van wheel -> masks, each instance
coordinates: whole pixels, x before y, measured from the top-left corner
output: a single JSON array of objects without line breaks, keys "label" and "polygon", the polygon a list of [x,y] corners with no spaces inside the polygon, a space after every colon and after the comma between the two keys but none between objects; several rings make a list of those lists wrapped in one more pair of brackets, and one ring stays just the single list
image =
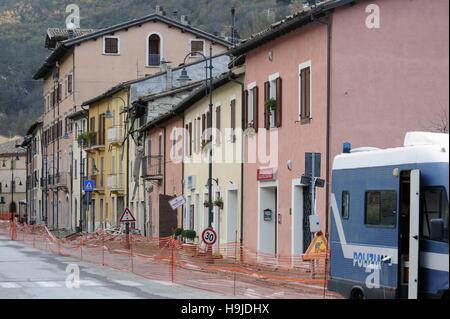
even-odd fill
[{"label": "van wheel", "polygon": [[364,292],[359,288],[354,288],[351,293],[350,295],[350,299],[355,300],[361,299],[365,299]]}]

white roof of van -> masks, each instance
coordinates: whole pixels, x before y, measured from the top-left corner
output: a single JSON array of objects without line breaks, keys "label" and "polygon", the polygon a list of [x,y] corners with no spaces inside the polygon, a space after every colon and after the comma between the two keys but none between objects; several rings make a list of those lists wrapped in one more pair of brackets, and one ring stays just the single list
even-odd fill
[{"label": "white roof of van", "polygon": [[375,149],[367,148],[367,151],[360,151],[348,154],[341,154],[334,159],[333,170],[352,169],[356,168],[377,167],[417,163],[430,163],[449,162],[449,134],[418,132],[411,132],[406,135],[404,147],[385,149]]}]

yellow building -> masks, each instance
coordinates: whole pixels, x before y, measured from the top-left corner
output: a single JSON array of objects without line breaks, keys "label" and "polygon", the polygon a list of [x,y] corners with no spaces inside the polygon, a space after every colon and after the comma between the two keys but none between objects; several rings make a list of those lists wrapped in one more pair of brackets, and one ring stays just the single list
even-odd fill
[{"label": "yellow building", "polygon": [[124,86],[119,86],[92,100],[84,103],[83,106],[89,106],[88,132],[84,137],[84,148],[88,156],[87,179],[95,181],[95,185],[87,215],[89,231],[120,225],[120,218],[125,208],[127,190],[126,183],[126,174],[127,146],[125,142],[126,122],[126,114],[122,112],[129,104],[129,89]]},{"label": "yellow building", "polygon": [[228,74],[222,76],[214,80],[212,126],[207,123],[209,111],[209,97],[203,87],[196,91],[178,107],[178,112],[184,111],[185,138],[184,143],[184,192],[187,201],[183,218],[183,229],[195,230],[200,237],[203,230],[209,226],[209,196],[208,188],[209,174],[208,135],[205,135],[205,130],[209,127],[213,127],[213,168],[212,172],[213,182],[213,215],[212,226],[218,232],[220,245],[240,241],[241,234],[242,173],[242,134],[241,130],[242,116],[242,86],[238,83],[243,81],[243,70],[232,80]]}]

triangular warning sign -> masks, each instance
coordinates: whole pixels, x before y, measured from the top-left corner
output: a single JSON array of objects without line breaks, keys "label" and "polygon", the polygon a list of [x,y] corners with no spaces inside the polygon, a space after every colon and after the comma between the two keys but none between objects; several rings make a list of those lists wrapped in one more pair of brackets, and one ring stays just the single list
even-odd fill
[{"label": "triangular warning sign", "polygon": [[120,220],[120,222],[125,223],[132,222],[136,222],[136,220],[129,209],[127,208],[126,208]]},{"label": "triangular warning sign", "polygon": [[303,258],[304,261],[312,260],[320,258],[324,258],[327,256],[328,244],[326,239],[324,235],[320,232],[315,236],[315,237],[312,242],[305,254]]}]

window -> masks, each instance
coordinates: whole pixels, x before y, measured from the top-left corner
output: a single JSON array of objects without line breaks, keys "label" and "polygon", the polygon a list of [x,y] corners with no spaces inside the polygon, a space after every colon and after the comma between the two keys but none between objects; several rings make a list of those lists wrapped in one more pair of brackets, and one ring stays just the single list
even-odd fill
[{"label": "window", "polygon": [[397,195],[395,191],[367,191],[365,199],[365,224],[371,226],[376,226],[393,227],[396,225],[396,221]]},{"label": "window", "polygon": [[244,120],[245,128],[254,128],[257,133],[258,127],[258,98],[259,90],[256,85],[250,85],[249,91],[245,91],[245,96],[244,100],[246,105],[244,107]]},{"label": "window", "polygon": [[177,158],[177,138],[178,140],[177,128],[175,128],[173,129],[172,138],[172,160],[176,160]]},{"label": "window", "polygon": [[69,94],[72,94],[73,90],[73,75],[71,74],[68,75],[67,86],[67,90]]},{"label": "window", "polygon": [[234,143],[236,142],[236,137],[235,133],[236,125],[236,101],[234,98],[230,103],[230,127],[232,131],[231,134],[231,142]]},{"label": "window", "polygon": [[[265,83],[264,90],[265,103],[264,107],[265,123],[265,128],[268,129],[277,127],[281,127],[282,111],[282,82],[279,74],[275,74],[270,76],[268,81]],[[275,101],[275,103],[267,103],[270,101]]]},{"label": "window", "polygon": [[119,45],[119,38],[117,37],[105,37],[104,40],[104,54],[120,54]]},{"label": "window", "polygon": [[342,211],[341,209],[343,219],[349,219],[349,211],[350,199],[350,195],[348,191],[344,191],[343,193],[342,191]]},{"label": "window", "polygon": [[305,124],[310,122],[311,118],[311,64],[312,63],[308,62],[300,65],[300,96],[300,117],[301,123]]},{"label": "window", "polygon": [[155,34],[151,34],[148,39],[148,58],[147,60],[148,66],[160,66],[162,48],[161,50],[161,39],[159,35]]},{"label": "window", "polygon": [[448,201],[445,189],[442,187],[434,187],[432,188],[426,188],[423,190],[422,201],[422,216],[423,220],[422,225],[422,236],[426,238],[430,238],[431,228],[431,220],[442,219],[444,223],[444,232],[443,241],[448,242],[449,234],[449,208]]},{"label": "window", "polygon": [[190,44],[191,46],[190,50],[191,52],[191,57],[195,57],[199,55],[197,52],[204,54],[204,41],[202,40],[191,40]]}]

